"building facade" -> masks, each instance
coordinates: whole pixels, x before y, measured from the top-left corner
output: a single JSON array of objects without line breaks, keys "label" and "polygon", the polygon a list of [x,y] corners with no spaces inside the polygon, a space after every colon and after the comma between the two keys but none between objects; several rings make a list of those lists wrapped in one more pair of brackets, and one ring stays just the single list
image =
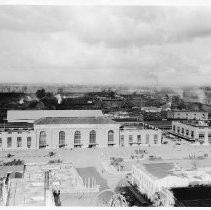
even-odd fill
[{"label": "building facade", "polygon": [[[75,117],[77,114],[73,114],[74,117],[64,117],[64,113],[60,114],[63,117],[59,117],[58,111],[55,117],[49,117],[48,118],[50,112],[52,116],[55,116],[55,115],[51,109],[47,114],[47,117],[38,118],[36,121],[34,112],[32,116],[25,116],[25,122],[19,120],[24,118],[20,114],[18,118],[16,117],[17,122],[10,122],[0,126],[0,150],[39,149],[44,148],[49,149],[66,147],[67,148],[79,148],[102,147],[108,147],[112,146],[116,147],[123,146],[134,146],[141,145],[145,146],[152,145],[161,145],[161,130],[145,126],[140,127],[134,126],[123,126],[119,123],[100,115],[96,117],[96,112],[94,111],[92,118],[89,110],[89,117]],[[27,123],[32,120],[34,118],[33,123]],[[12,119],[11,115],[9,119]]]},{"label": "building facade", "polygon": [[207,120],[208,118],[208,112],[201,111],[197,111],[181,110],[171,110],[167,112],[167,119],[181,119],[185,120],[183,119],[191,120],[195,119],[196,120]]},{"label": "building facade", "polygon": [[99,147],[118,146],[119,144],[119,130],[120,124],[106,118],[102,117],[100,118],[44,118],[39,120],[35,122],[34,126],[34,130],[36,138],[36,148],[41,148],[46,145],[51,148],[57,148],[65,146],[72,148],[81,147],[79,148],[95,147],[95,146]]},{"label": "building facade", "polygon": [[208,124],[202,121],[180,121],[182,122],[176,121],[172,121],[172,133],[187,139],[188,140],[202,143],[206,145],[211,144],[211,127],[208,126]]},{"label": "building facade", "polygon": [[120,146],[138,146],[161,145],[162,135],[162,131],[156,128],[153,128],[149,126],[146,128],[147,127],[133,126],[129,125],[125,126],[123,125],[120,129]]}]

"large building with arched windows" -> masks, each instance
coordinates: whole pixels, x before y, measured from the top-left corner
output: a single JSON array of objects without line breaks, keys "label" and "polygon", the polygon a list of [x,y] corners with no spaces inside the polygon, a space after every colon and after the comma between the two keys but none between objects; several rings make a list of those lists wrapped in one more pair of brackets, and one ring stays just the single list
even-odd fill
[{"label": "large building with arched windows", "polygon": [[116,122],[104,116],[100,110],[45,110],[25,111],[19,110],[17,111],[8,111],[7,123],[3,125],[0,125],[0,149],[6,150],[15,149],[30,149],[53,148],[59,148],[63,147],[72,148],[82,148],[118,146],[151,145],[161,145],[161,131],[155,128],[147,127],[143,124],[143,126],[125,125]]}]

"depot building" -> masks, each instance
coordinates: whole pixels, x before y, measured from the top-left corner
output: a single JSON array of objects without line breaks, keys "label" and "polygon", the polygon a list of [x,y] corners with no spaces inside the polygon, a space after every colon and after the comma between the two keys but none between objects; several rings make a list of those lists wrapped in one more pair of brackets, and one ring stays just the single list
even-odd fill
[{"label": "depot building", "polygon": [[[101,110],[26,110],[14,110],[12,111],[8,111],[7,118],[7,123],[1,124],[0,127],[0,147],[2,150],[21,149],[62,148],[60,147],[75,148],[79,147],[81,148],[119,146],[133,146],[135,145],[130,143],[132,138],[134,144],[137,140],[141,144],[146,145],[150,145],[154,144],[159,145],[161,144],[161,131],[157,129],[147,128],[143,125],[142,129],[136,128],[130,131],[119,123],[116,122],[104,116]],[[127,135],[129,131],[130,135]]]}]

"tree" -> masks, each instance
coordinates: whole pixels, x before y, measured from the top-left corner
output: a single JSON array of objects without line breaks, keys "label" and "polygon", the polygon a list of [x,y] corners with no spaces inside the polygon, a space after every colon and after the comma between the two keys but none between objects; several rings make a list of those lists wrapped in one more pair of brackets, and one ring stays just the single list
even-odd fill
[{"label": "tree", "polygon": [[25,93],[26,93],[27,89],[27,86],[23,86],[22,88],[22,92]]},{"label": "tree", "polygon": [[45,89],[40,89],[36,91],[36,96],[39,100],[40,99],[46,96],[46,94]]}]

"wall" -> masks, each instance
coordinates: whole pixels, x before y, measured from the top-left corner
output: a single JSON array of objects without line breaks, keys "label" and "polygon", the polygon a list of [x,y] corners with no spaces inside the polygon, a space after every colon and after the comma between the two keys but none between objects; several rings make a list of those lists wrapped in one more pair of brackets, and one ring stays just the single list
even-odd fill
[{"label": "wall", "polygon": [[[121,136],[124,136],[124,146],[139,145],[147,145],[145,146],[151,145],[161,145],[161,143],[162,135],[161,130],[157,129],[125,129],[120,131],[120,144],[121,142]],[[158,140],[157,144],[154,143],[154,135],[157,134],[158,136]],[[129,136],[131,136],[132,134],[133,140],[133,144],[131,144],[129,140]],[[146,137],[147,133],[149,136],[149,143],[146,142]],[[138,135],[141,135],[141,143],[138,142]]]},{"label": "wall", "polygon": [[208,119],[208,112],[196,112],[186,111],[188,112],[184,111],[168,111],[167,114],[167,118],[170,119],[196,119],[201,120],[205,119],[204,120]]},{"label": "wall", "polygon": [[65,134],[65,144],[67,144],[67,147],[72,148],[74,147],[74,135],[75,131],[80,131],[81,133],[81,139],[82,147],[86,149],[89,145],[89,135],[92,130],[96,130],[96,142],[98,145],[98,147],[107,147],[108,145],[108,131],[113,129],[114,133],[114,140],[115,146],[119,146],[119,124],[87,124],[81,125],[83,124],[73,124],[69,125],[65,124],[67,125],[35,125],[34,127],[37,139],[36,148],[39,148],[39,136],[41,131],[45,131],[47,135],[47,140],[48,148],[58,148],[59,144],[59,132],[64,130]]},{"label": "wall", "polygon": [[[16,149],[20,150],[24,149],[28,149],[27,146],[27,137],[31,137],[31,148],[29,149],[35,149],[36,147],[35,141],[36,142],[35,136],[35,132],[32,130],[29,131],[23,131],[20,133],[14,131],[11,133],[6,132],[2,132],[0,133],[0,137],[2,140],[2,145],[0,145],[0,150],[12,150]],[[22,137],[22,147],[17,147],[17,137]],[[12,138],[12,145],[9,149],[7,146],[7,138],[10,137]]]},{"label": "wall", "polygon": [[138,188],[141,193],[146,195],[148,199],[152,201],[154,204],[155,200],[155,196],[158,191],[160,195],[160,199],[162,202],[164,207],[165,206],[174,206],[174,198],[171,192],[167,189],[159,185],[159,179],[156,180],[149,176],[149,174],[145,173],[145,171],[141,169],[134,165],[133,164],[132,171],[132,183],[134,186],[135,182],[138,186]]},{"label": "wall", "polygon": [[[188,138],[192,139],[191,133],[193,130],[194,136],[193,140],[197,140],[199,139],[199,135],[200,133],[204,133],[205,135],[204,140],[204,144],[206,144],[211,144],[211,142],[209,143],[208,136],[209,133],[211,133],[211,129],[207,127],[203,127],[195,126],[190,125],[179,122],[173,121],[172,124],[172,131],[175,133]],[[184,134],[182,134],[182,127],[184,130]],[[189,133],[187,136],[186,132],[188,129]],[[175,127],[175,132],[173,129],[174,125]],[[180,130],[180,132],[178,132],[178,127]]]}]

